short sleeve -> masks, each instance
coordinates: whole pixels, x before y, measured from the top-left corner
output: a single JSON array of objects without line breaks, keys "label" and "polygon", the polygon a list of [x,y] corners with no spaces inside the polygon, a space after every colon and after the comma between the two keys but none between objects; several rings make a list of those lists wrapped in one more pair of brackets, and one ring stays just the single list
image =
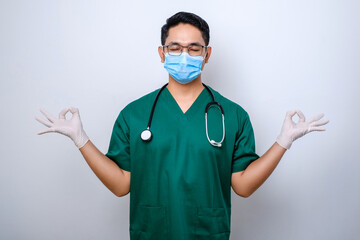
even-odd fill
[{"label": "short sleeve", "polygon": [[130,171],[130,141],[129,137],[130,135],[129,131],[129,127],[125,119],[124,112],[125,111],[121,111],[119,115],[114,124],[112,133],[109,146],[108,151],[105,155],[116,163],[122,170]]},{"label": "short sleeve", "polygon": [[239,122],[239,129],[236,137],[233,156],[232,165],[232,173],[242,171],[246,169],[249,164],[259,158],[255,151],[255,139],[253,129],[248,115],[245,111],[245,117],[243,112],[242,115],[243,115],[242,119],[238,114]]}]

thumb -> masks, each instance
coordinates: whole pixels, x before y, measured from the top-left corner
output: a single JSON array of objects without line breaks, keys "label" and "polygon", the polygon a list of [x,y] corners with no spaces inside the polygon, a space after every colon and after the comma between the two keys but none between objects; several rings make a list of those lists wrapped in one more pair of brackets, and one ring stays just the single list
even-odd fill
[{"label": "thumb", "polygon": [[59,119],[65,119],[63,120],[67,119],[65,117],[66,114],[69,110],[69,108],[64,108],[59,114]]}]

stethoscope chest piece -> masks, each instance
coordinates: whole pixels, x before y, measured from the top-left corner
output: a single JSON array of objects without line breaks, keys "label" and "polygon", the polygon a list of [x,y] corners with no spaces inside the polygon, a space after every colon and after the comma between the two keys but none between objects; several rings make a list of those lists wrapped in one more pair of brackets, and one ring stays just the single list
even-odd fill
[{"label": "stethoscope chest piece", "polygon": [[147,129],[143,130],[145,131],[142,131],[141,135],[141,139],[146,142],[149,142],[152,138],[152,134],[150,130],[149,129],[148,127]]}]

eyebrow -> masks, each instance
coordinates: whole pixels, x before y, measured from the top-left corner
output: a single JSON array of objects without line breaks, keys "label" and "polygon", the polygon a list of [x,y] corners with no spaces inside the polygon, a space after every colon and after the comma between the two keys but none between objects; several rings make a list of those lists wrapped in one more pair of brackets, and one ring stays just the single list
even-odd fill
[{"label": "eyebrow", "polygon": [[[203,45],[199,42],[193,42],[188,44],[189,45],[197,45],[201,46]],[[181,45],[180,43],[171,41],[168,45],[174,44]]]}]

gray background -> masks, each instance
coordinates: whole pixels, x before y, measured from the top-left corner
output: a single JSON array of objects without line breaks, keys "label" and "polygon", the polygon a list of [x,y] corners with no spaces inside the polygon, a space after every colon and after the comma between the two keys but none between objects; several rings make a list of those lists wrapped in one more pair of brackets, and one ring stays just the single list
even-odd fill
[{"label": "gray background", "polygon": [[360,34],[360,1],[328,0],[264,1],[122,1],[25,1],[0,1],[0,102],[1,106],[0,163],[0,239],[128,239],[129,195],[118,199],[96,177],[70,139],[59,134],[35,135],[46,127],[35,120],[35,115],[42,116],[39,110],[41,106],[56,116],[65,107],[74,106],[79,108],[84,128],[92,141],[104,154],[107,150],[114,122],[121,109],[128,103],[161,86],[167,81],[167,76],[157,52],[160,41],[160,29],[168,17],[181,10],[195,12],[210,24],[213,53],[203,72],[203,81],[225,96],[238,103],[249,112],[255,133],[257,152],[262,156],[273,143],[280,130],[286,111],[295,108],[301,109],[308,118],[323,111],[330,121],[326,132],[309,134],[295,142],[268,180],[250,198],[241,198],[232,191],[232,228],[231,239],[257,240],[358,239],[360,233],[359,146]]}]

